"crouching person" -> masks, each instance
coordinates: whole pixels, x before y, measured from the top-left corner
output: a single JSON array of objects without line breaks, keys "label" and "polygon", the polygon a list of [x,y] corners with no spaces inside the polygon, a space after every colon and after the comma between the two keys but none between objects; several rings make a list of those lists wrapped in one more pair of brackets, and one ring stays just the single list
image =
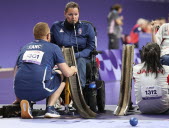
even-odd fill
[{"label": "crouching person", "polygon": [[[68,77],[74,75],[77,71],[77,70],[74,66],[70,67],[66,64],[64,58],[60,49],[57,45],[50,43],[50,30],[48,24],[43,22],[39,22],[34,26],[33,31],[35,40],[30,43],[25,45],[21,50],[18,57],[17,62],[17,69],[14,82],[14,89],[16,97],[17,97],[15,102],[17,102],[22,101],[20,102],[21,110],[21,117],[24,118],[33,118],[32,114],[31,113],[30,102],[32,101],[34,102],[42,100],[46,98],[48,98],[48,102],[47,104],[45,117],[59,117],[60,115],[56,111],[54,107],[54,105],[56,102],[61,93],[65,86],[65,82],[61,80],[64,78],[60,76],[63,74],[63,76]],[[52,68],[56,65],[57,65],[61,72],[53,72]]]},{"label": "crouching person", "polygon": [[168,109],[169,111],[169,66],[161,65],[160,62],[160,48],[158,44],[154,43],[148,43],[142,50],[142,63],[134,66],[133,69],[133,75],[135,82],[134,87],[136,99],[136,104],[138,104],[139,108],[142,113],[151,114],[158,114],[167,112]]}]

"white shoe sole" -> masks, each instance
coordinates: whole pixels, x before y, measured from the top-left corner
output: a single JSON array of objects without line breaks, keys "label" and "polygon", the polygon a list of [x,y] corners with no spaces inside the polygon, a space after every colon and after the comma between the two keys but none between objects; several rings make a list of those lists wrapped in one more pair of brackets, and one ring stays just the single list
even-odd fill
[{"label": "white shoe sole", "polygon": [[43,116],[46,118],[56,118],[61,116],[59,115],[49,113],[47,113]]},{"label": "white shoe sole", "polygon": [[26,119],[32,119],[33,117],[30,113],[29,107],[30,109],[29,102],[26,100],[22,100],[20,104],[21,110],[21,118]]}]

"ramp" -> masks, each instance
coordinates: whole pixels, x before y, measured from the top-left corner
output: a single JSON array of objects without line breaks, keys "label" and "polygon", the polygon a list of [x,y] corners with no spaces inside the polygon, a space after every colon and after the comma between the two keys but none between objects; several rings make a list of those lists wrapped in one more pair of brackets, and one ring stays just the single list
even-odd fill
[{"label": "ramp", "polygon": [[[83,118],[94,118],[96,117],[96,113],[93,112],[86,103],[84,98],[83,95],[81,86],[79,77],[78,72],[77,74],[72,76],[68,78],[69,80],[70,89],[71,93],[71,96],[75,106],[75,108],[78,112]],[[76,60],[75,58],[74,51],[73,47],[69,48],[67,48],[63,47],[63,52],[66,62],[69,66],[76,66],[77,68],[76,64]]]},{"label": "ramp", "polygon": [[134,45],[123,45],[123,49],[122,62],[122,71],[121,75],[120,88],[119,101],[117,106],[114,112],[114,115],[126,115],[129,107],[130,98],[131,94],[131,90],[132,72],[133,59],[134,53]]}]

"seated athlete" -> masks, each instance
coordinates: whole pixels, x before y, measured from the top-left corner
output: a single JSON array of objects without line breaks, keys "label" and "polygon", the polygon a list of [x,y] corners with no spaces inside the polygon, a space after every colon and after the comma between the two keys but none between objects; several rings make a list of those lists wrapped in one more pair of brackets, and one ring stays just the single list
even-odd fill
[{"label": "seated athlete", "polygon": [[153,42],[157,43],[160,46],[161,50],[161,56],[160,61],[161,59],[161,64],[166,65],[168,65],[169,67],[169,23],[164,23],[164,24],[160,26],[160,24],[156,21],[152,21],[152,38]]},{"label": "seated athlete", "polygon": [[138,104],[139,108],[142,113],[157,114],[166,112],[169,108],[169,66],[161,65],[160,60],[160,53],[161,51],[159,45],[155,43],[148,43],[142,50],[142,63],[140,64],[135,65],[133,68],[133,76],[135,81],[134,88],[136,99],[136,104]]},{"label": "seated athlete", "polygon": [[[73,75],[77,72],[77,68],[73,66],[69,67],[65,62],[64,58],[60,49],[57,45],[50,43],[50,29],[47,23],[42,22],[38,22],[34,27],[33,31],[35,40],[28,44],[23,47],[20,52],[17,61],[17,69],[14,82],[14,90],[17,98],[16,102],[22,101],[20,102],[21,110],[21,117],[24,118],[33,118],[30,107],[30,101],[36,102],[37,101],[44,100],[42,99],[48,98],[48,102],[47,104],[45,117],[57,117],[61,116],[55,111],[54,105],[56,102],[61,93],[65,86],[65,82],[61,78],[60,74],[62,74],[66,77],[72,76]],[[55,72],[52,70],[55,65],[57,65],[61,72]]]},{"label": "seated athlete", "polygon": [[61,47],[66,46],[64,47],[69,47],[73,46],[75,51],[75,57],[77,62],[77,66],[81,84],[83,88],[85,87],[86,83],[86,64],[90,62],[90,55],[91,51],[93,51],[95,47],[95,32],[93,26],[89,23],[80,21],[79,19],[80,11],[79,5],[76,3],[71,1],[66,4],[64,13],[65,17],[65,20],[63,21],[57,21],[53,24],[51,28],[52,36],[51,41]]}]

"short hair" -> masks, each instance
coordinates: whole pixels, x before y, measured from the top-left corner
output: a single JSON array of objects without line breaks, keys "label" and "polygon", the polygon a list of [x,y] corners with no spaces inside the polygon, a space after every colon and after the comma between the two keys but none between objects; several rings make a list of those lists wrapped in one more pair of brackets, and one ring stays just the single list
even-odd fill
[{"label": "short hair", "polygon": [[140,18],[137,20],[137,24],[141,25],[142,24],[147,24],[148,22],[149,21],[143,18]]},{"label": "short hair", "polygon": [[65,12],[67,12],[69,8],[78,8],[78,11],[80,11],[79,5],[77,3],[70,1],[72,2],[68,2],[65,7]]},{"label": "short hair", "polygon": [[118,11],[121,7],[122,9],[122,5],[118,4],[116,4],[112,6],[110,10],[115,10]]},{"label": "short hair", "polygon": [[47,35],[50,31],[50,29],[47,23],[43,22],[40,22],[36,24],[33,29],[34,38],[37,39],[43,39],[43,37]]},{"label": "short hair", "polygon": [[164,17],[160,17],[155,20],[166,20],[166,18]]}]

